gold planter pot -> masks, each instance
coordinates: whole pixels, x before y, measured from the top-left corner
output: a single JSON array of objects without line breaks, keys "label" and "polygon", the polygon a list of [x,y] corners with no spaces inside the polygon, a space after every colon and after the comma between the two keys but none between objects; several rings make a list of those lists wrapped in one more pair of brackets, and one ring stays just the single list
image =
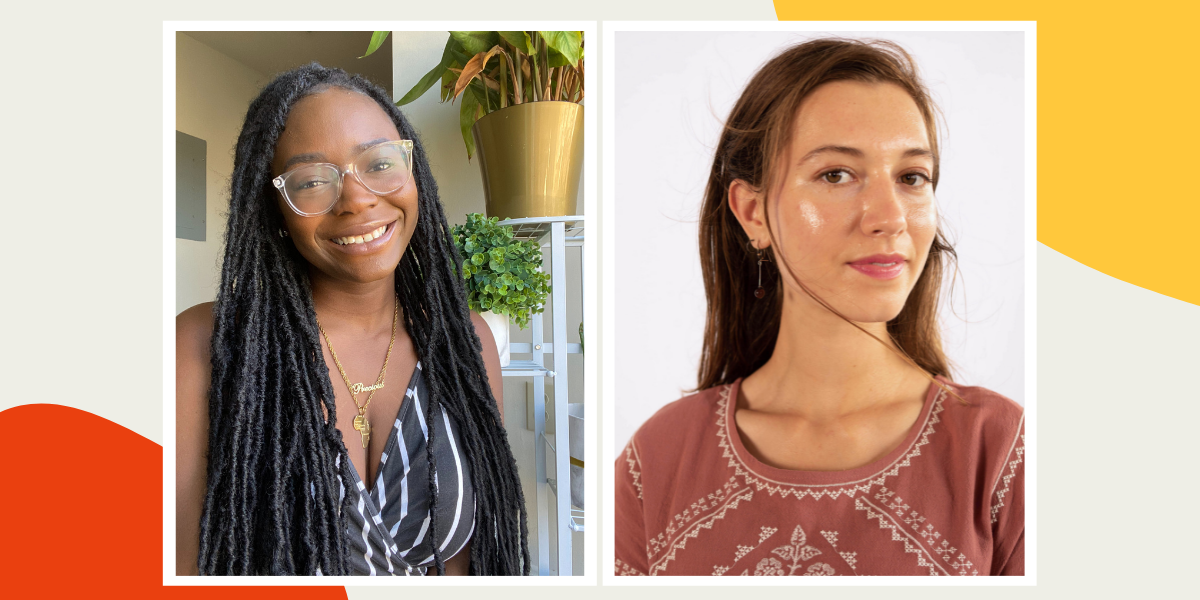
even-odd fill
[{"label": "gold planter pot", "polygon": [[477,121],[472,131],[483,180],[487,215],[503,219],[512,218],[577,215],[577,202],[584,152],[583,106],[575,103],[558,101],[541,101],[511,106],[487,115]]}]

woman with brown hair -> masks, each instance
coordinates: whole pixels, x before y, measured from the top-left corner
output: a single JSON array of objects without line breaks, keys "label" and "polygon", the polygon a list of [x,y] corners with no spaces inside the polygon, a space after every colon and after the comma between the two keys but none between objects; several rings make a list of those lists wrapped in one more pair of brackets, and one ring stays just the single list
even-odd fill
[{"label": "woman with brown hair", "polygon": [[908,53],[892,43],[824,39],[798,44],[766,63],[749,82],[727,121],[718,143],[701,213],[700,244],[707,303],[707,319],[696,394],[667,405],[644,424],[619,456],[616,465],[616,571],[618,575],[1019,575],[1024,573],[1023,409],[1014,402],[986,389],[953,384],[941,343],[936,311],[943,272],[956,256],[941,234],[935,196],[940,162],[935,109]]}]

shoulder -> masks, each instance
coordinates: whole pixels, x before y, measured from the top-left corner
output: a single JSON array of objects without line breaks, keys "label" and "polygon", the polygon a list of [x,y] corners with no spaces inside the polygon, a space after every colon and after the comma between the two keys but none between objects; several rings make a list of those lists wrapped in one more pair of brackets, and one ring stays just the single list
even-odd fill
[{"label": "shoulder", "polygon": [[997,551],[1002,558],[1010,556],[1024,529],[1024,475],[1025,435],[1024,408],[1009,398],[986,388],[952,384],[952,389],[964,399],[965,403],[947,394],[944,399],[945,444],[933,444],[940,459],[938,463],[967,489],[975,489],[977,513],[992,524],[993,529],[1007,532],[997,538]]},{"label": "shoulder", "polygon": [[210,344],[213,328],[213,302],[195,305],[176,316],[176,389],[177,417],[182,418],[185,413],[198,417],[207,412],[207,393],[209,389],[211,374]]},{"label": "shoulder", "polygon": [[499,355],[495,337],[489,324],[482,315],[476,312],[470,312],[471,320],[475,333],[481,344],[482,354],[486,367],[490,370],[494,361],[495,368],[499,370]]},{"label": "shoulder", "polygon": [[502,373],[499,352],[494,336],[486,320],[478,313],[472,311],[470,314],[472,325],[481,345],[481,353],[489,385],[503,421],[504,407]]},{"label": "shoulder", "polygon": [[214,320],[213,313],[214,302],[206,302],[192,307],[181,312],[176,319],[176,330],[177,362],[190,358],[194,359],[207,357],[209,344],[211,340]]},{"label": "shoulder", "polygon": [[986,388],[975,386],[967,386],[955,383],[949,381],[949,387],[965,400],[965,405],[956,398],[947,394],[946,401],[967,409],[964,413],[970,415],[972,420],[977,422],[983,427],[1005,430],[1014,430],[1023,419],[1024,407],[1007,397]]},{"label": "shoulder", "polygon": [[476,336],[477,334],[486,349],[490,340],[494,345],[494,337],[487,322],[481,314],[473,311],[469,313],[475,330]]},{"label": "shoulder", "polygon": [[954,447],[960,449],[974,446],[987,462],[1002,461],[1024,434],[1024,407],[1003,395],[986,388],[949,383],[950,387],[962,400],[942,391],[942,421],[949,438],[954,439]]},{"label": "shoulder", "polygon": [[697,446],[710,442],[715,443],[713,431],[717,426],[732,386],[723,385],[707,389],[671,402],[661,408],[642,425],[635,433],[632,440],[641,454],[687,454],[695,450]]},{"label": "shoulder", "polygon": [[214,302],[206,302],[191,307],[178,314],[176,320],[177,336],[193,338],[198,337],[211,337],[214,319],[213,314]]}]

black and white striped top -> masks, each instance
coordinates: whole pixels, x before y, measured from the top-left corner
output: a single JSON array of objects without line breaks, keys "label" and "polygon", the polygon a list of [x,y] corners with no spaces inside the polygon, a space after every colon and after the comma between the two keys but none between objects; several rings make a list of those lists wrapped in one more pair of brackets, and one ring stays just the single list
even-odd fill
[{"label": "black and white striped top", "polygon": [[422,374],[422,365],[418,362],[381,457],[377,476],[372,487],[368,489],[351,463],[349,470],[352,480],[349,486],[342,486],[351,496],[347,527],[352,573],[358,575],[423,575],[434,562],[429,538],[430,534],[427,444],[431,428],[434,434],[433,450],[437,470],[435,480],[438,496],[438,528],[434,540],[444,561],[461,551],[470,539],[474,529],[475,503],[468,462],[463,454],[458,425],[443,411],[433,424],[426,423],[425,404],[428,393]]}]

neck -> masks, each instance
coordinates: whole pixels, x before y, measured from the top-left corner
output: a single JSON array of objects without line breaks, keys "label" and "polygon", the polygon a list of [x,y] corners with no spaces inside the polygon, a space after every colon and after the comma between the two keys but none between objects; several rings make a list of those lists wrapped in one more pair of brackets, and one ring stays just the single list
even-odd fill
[{"label": "neck", "polygon": [[886,343],[880,343],[819,304],[802,291],[788,289],[785,294],[779,334],[771,357],[765,365],[744,380],[741,394],[750,409],[805,415],[814,419],[830,419],[868,408],[892,398],[890,392],[923,376],[895,354],[885,323],[858,323],[861,327]]},{"label": "neck", "polygon": [[391,328],[396,303],[395,274],[391,273],[382,280],[366,283],[347,282],[333,279],[310,268],[310,277],[314,306],[325,329],[349,329],[361,333],[371,333],[383,328]]}]

